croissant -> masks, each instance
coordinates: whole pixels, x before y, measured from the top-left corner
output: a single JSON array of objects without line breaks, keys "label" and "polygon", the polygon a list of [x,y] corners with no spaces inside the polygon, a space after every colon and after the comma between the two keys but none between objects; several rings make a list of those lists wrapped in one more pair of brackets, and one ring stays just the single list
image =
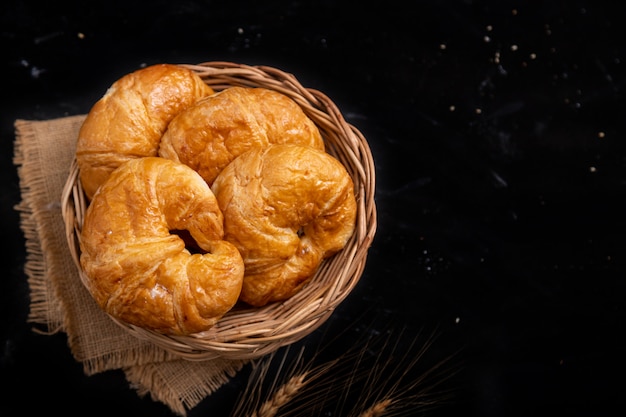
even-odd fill
[{"label": "croissant", "polygon": [[145,157],[126,161],[116,169],[96,192],[85,213],[80,243],[81,253],[80,262],[87,288],[100,307],[112,316],[124,322],[166,334],[182,335],[201,332],[210,328],[236,304],[241,289],[244,271],[243,261],[236,247],[223,239],[223,217],[213,193],[204,180],[195,172],[185,165],[159,157]]},{"label": "croissant", "polygon": [[312,277],[322,261],[344,247],[354,232],[356,215],[356,204],[353,181],[343,165],[329,154],[314,148],[291,144],[276,144],[265,148],[254,148],[242,154],[225,167],[213,183],[212,188],[224,217],[225,240],[233,243],[241,253],[245,267],[245,272],[240,300],[254,306],[262,306],[270,302],[284,300],[296,294]]},{"label": "croissant", "polygon": [[113,83],[101,99],[96,102],[89,112],[79,132],[76,151],[77,162],[80,169],[80,180],[88,200],[116,167],[126,160],[148,156],[157,156],[160,139],[168,124],[175,115],[201,98],[214,92],[197,74],[186,68],[171,64],[157,64],[127,74]]},{"label": "croissant", "polygon": [[181,162],[193,168],[211,185],[221,170],[237,156],[254,147],[264,147],[274,143],[290,143],[305,145],[324,150],[324,143],[318,128],[297,103],[287,96],[276,91],[263,88],[231,87],[205,98],[180,113],[171,121],[161,140],[159,148],[159,156]]}]

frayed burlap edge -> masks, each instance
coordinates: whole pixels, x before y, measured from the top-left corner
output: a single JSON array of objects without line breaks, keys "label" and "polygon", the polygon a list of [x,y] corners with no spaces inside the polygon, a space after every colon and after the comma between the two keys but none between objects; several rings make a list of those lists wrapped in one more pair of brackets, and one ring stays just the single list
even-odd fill
[{"label": "frayed burlap edge", "polygon": [[41,165],[36,163],[40,158],[34,154],[40,152],[36,146],[31,146],[34,142],[34,132],[30,123],[24,120],[15,121],[16,137],[14,144],[14,157],[13,161],[17,168],[22,199],[15,208],[20,216],[20,226],[26,240],[26,260],[24,269],[29,287],[31,300],[28,322],[43,326],[34,329],[44,333],[53,334],[64,330],[64,310],[62,300],[56,293],[47,276],[49,266],[46,260],[45,252],[55,249],[50,248],[51,235],[47,230],[39,226],[49,214],[35,208],[34,199],[43,192],[45,173],[41,169]]},{"label": "frayed burlap edge", "polygon": [[[197,362],[192,362],[184,360],[156,364],[149,364],[139,367],[124,368],[127,381],[140,397],[149,395],[151,399],[167,404],[174,413],[183,416],[211,393],[215,392],[237,374],[245,366],[246,361],[216,359]],[[171,385],[177,386],[181,384],[188,386],[183,395],[174,395],[175,390],[162,388]],[[196,373],[190,372],[192,367],[200,367],[205,368],[203,374],[211,375],[211,378],[198,378]]]}]

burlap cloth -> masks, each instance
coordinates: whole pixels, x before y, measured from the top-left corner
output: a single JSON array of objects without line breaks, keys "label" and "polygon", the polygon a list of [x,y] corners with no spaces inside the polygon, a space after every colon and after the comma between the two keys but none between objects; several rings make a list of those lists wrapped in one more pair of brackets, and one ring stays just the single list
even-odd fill
[{"label": "burlap cloth", "polygon": [[66,332],[69,347],[75,359],[82,363],[85,374],[90,375],[114,369],[122,369],[130,386],[141,396],[150,395],[153,400],[163,402],[175,413],[182,416],[235,375],[244,365],[243,361],[216,359],[201,361],[184,360],[146,341],[139,340],[122,329],[100,310],[81,282],[71,257],[66,239],[60,199],[73,157],[78,130],[85,116],[81,115],[43,121],[16,120],[15,125],[16,133],[14,160],[20,179],[21,201],[16,208],[20,213],[21,227],[25,236],[27,256],[24,268],[30,291],[30,309],[28,321],[34,324],[34,330],[51,334]]}]

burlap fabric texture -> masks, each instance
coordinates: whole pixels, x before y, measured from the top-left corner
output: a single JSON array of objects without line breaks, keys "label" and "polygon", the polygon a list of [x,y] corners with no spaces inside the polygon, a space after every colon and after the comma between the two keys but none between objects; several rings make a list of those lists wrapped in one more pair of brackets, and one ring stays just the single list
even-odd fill
[{"label": "burlap fabric texture", "polygon": [[16,208],[20,213],[21,227],[25,236],[27,253],[25,272],[30,291],[30,309],[28,321],[33,324],[34,330],[50,334],[66,332],[69,347],[75,359],[81,363],[87,376],[113,369],[122,369],[130,386],[141,396],[150,395],[153,400],[163,402],[175,413],[182,416],[235,375],[245,365],[243,361],[220,359],[201,361],[184,360],[146,341],[139,340],[114,323],[96,304],[81,282],[67,245],[60,201],[62,192],[74,154],[78,132],[85,116],[80,115],[44,121],[16,120],[15,125],[16,134],[14,157],[20,180],[21,201]]}]

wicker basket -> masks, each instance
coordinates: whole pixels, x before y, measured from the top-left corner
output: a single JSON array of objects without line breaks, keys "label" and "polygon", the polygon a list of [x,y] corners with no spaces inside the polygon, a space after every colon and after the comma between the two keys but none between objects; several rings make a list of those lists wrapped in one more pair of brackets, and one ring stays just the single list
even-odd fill
[{"label": "wicker basket", "polygon": [[[345,121],[335,104],[323,93],[302,86],[294,76],[274,68],[263,66],[250,66],[226,62],[208,62],[196,65],[182,65],[193,70],[217,92],[231,86],[262,87],[278,91],[294,99],[317,125],[323,136],[328,152],[340,160],[353,178],[358,205],[356,231],[343,250],[324,261],[314,277],[301,291],[288,300],[258,308],[236,306],[208,331],[187,336],[168,336],[114,320],[136,337],[147,340],[188,360],[202,360],[220,357],[235,359],[252,359],[262,356],[301,339],[324,323],[339,303],[343,301],[355,286],[363,272],[368,250],[373,240],[377,225],[376,211],[374,202],[375,174],[373,159],[367,141],[357,129]],[[80,268],[80,232],[87,204],[80,184],[78,168],[75,160],[63,191],[62,208],[69,248],[82,280],[86,280]]]}]

